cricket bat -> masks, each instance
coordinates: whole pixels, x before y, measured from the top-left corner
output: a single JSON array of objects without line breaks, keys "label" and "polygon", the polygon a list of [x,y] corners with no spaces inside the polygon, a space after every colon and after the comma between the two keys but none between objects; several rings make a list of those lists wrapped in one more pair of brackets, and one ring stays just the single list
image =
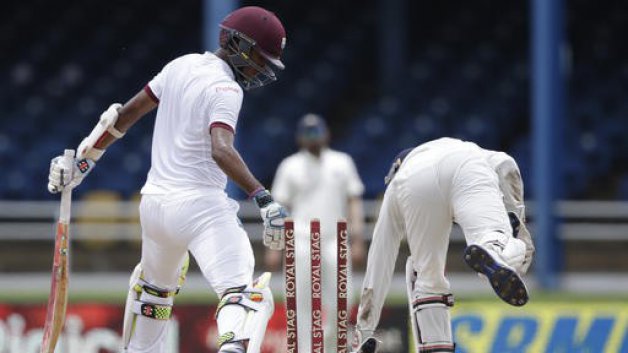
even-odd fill
[{"label": "cricket bat", "polygon": [[[61,194],[60,211],[56,229],[54,257],[52,270],[51,287],[48,303],[41,353],[54,353],[55,347],[61,332],[64,326],[68,296],[69,280],[69,230],[71,211],[71,200],[72,188],[64,188]],[[74,150],[68,149],[64,151],[64,163],[72,166],[75,153]]]}]

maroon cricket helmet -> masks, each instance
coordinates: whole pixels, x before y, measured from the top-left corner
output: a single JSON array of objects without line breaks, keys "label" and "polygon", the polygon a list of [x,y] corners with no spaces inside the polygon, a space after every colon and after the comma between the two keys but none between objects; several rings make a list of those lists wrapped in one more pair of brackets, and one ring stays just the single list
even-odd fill
[{"label": "maroon cricket helmet", "polygon": [[244,35],[254,42],[254,46],[271,64],[280,69],[284,69],[284,65],[281,60],[281,55],[286,43],[286,32],[281,22],[274,13],[263,8],[255,6],[246,6],[238,9],[229,14],[220,25],[221,29],[237,32],[240,36]]}]

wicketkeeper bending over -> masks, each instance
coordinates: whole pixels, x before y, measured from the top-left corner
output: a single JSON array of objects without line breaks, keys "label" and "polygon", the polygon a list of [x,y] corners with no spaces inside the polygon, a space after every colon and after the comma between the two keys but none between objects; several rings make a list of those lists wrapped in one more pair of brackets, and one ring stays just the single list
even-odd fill
[{"label": "wicketkeeper bending over", "polygon": [[134,97],[124,105],[114,104],[105,112],[92,132],[79,146],[74,168],[65,166],[57,158],[52,161],[49,182],[50,192],[58,192],[68,185],[77,186],[101,157],[107,147],[144,115],[158,106],[153,137],[151,169],[142,191],[140,214],[142,230],[142,258],[131,277],[123,332],[125,353],[164,353],[167,323],[171,315],[174,297],[185,276],[188,250],[194,256],[204,276],[221,299],[216,316],[219,335],[218,346],[221,353],[259,353],[267,323],[274,309],[272,294],[268,286],[269,275],[265,274],[256,281],[252,280],[254,261],[251,244],[237,217],[238,206],[224,191],[229,176],[257,202],[264,222],[264,244],[275,250],[281,250],[284,245],[284,208],[273,200],[270,194],[251,173],[233,145],[234,135],[243,98],[243,90],[262,86],[277,79],[272,68],[283,68],[281,57],[286,38],[284,27],[273,13],[258,7],[243,7],[228,15],[221,24],[220,47],[215,53],[189,54],[171,61]]},{"label": "wicketkeeper bending over", "polygon": [[[449,283],[445,276],[445,265],[450,233],[454,222],[462,228],[468,245],[463,258],[472,269],[487,277],[496,294],[510,305],[523,306],[528,300],[528,293],[521,276],[526,273],[534,253],[534,246],[530,235],[524,224],[525,210],[521,175],[514,159],[505,153],[485,150],[472,143],[450,138],[441,138],[401,152],[396,158],[386,179],[387,187],[369,250],[367,269],[362,289],[357,320],[357,333],[353,344],[354,350],[358,350],[363,337],[370,336],[377,327],[385,298],[389,288],[400,243],[405,237],[411,254],[406,263],[406,278],[414,339],[419,352],[454,352],[449,311],[454,302]],[[361,351],[373,351],[373,339],[364,342],[369,348]]]}]

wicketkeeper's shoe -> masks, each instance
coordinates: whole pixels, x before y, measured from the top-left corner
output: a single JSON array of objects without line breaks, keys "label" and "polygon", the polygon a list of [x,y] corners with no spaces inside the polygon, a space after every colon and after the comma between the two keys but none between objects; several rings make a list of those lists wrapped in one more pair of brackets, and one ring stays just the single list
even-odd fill
[{"label": "wicketkeeper's shoe", "polygon": [[366,339],[362,343],[359,348],[355,353],[376,353],[378,344],[378,340],[373,337],[370,337]]},{"label": "wicketkeeper's shoe", "polygon": [[497,260],[496,261],[497,254],[492,255],[490,251],[479,245],[470,245],[465,249],[464,258],[467,265],[477,272],[485,275],[496,294],[505,302],[514,306],[523,306],[529,301],[528,292],[524,282],[515,270]]}]

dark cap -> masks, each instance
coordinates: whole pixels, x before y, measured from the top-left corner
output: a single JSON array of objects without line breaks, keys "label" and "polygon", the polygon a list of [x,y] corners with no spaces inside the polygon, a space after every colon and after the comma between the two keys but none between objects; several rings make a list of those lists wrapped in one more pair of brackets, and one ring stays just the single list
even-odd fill
[{"label": "dark cap", "polygon": [[324,119],[319,115],[310,113],[305,115],[299,122],[297,130],[297,134],[299,138],[312,139],[317,139],[324,138],[327,133],[327,125]]},{"label": "dark cap", "polygon": [[403,150],[395,156],[388,172],[384,179],[385,185],[387,185],[391,182],[395,175],[398,171],[408,154],[414,150],[414,146],[413,148],[408,148]]},{"label": "dark cap", "polygon": [[284,65],[281,61],[281,56],[286,43],[286,32],[281,22],[275,14],[263,8],[255,6],[246,6],[238,9],[227,15],[220,25],[221,28],[237,31],[255,42],[255,48],[270,62],[278,68],[283,69]]}]

